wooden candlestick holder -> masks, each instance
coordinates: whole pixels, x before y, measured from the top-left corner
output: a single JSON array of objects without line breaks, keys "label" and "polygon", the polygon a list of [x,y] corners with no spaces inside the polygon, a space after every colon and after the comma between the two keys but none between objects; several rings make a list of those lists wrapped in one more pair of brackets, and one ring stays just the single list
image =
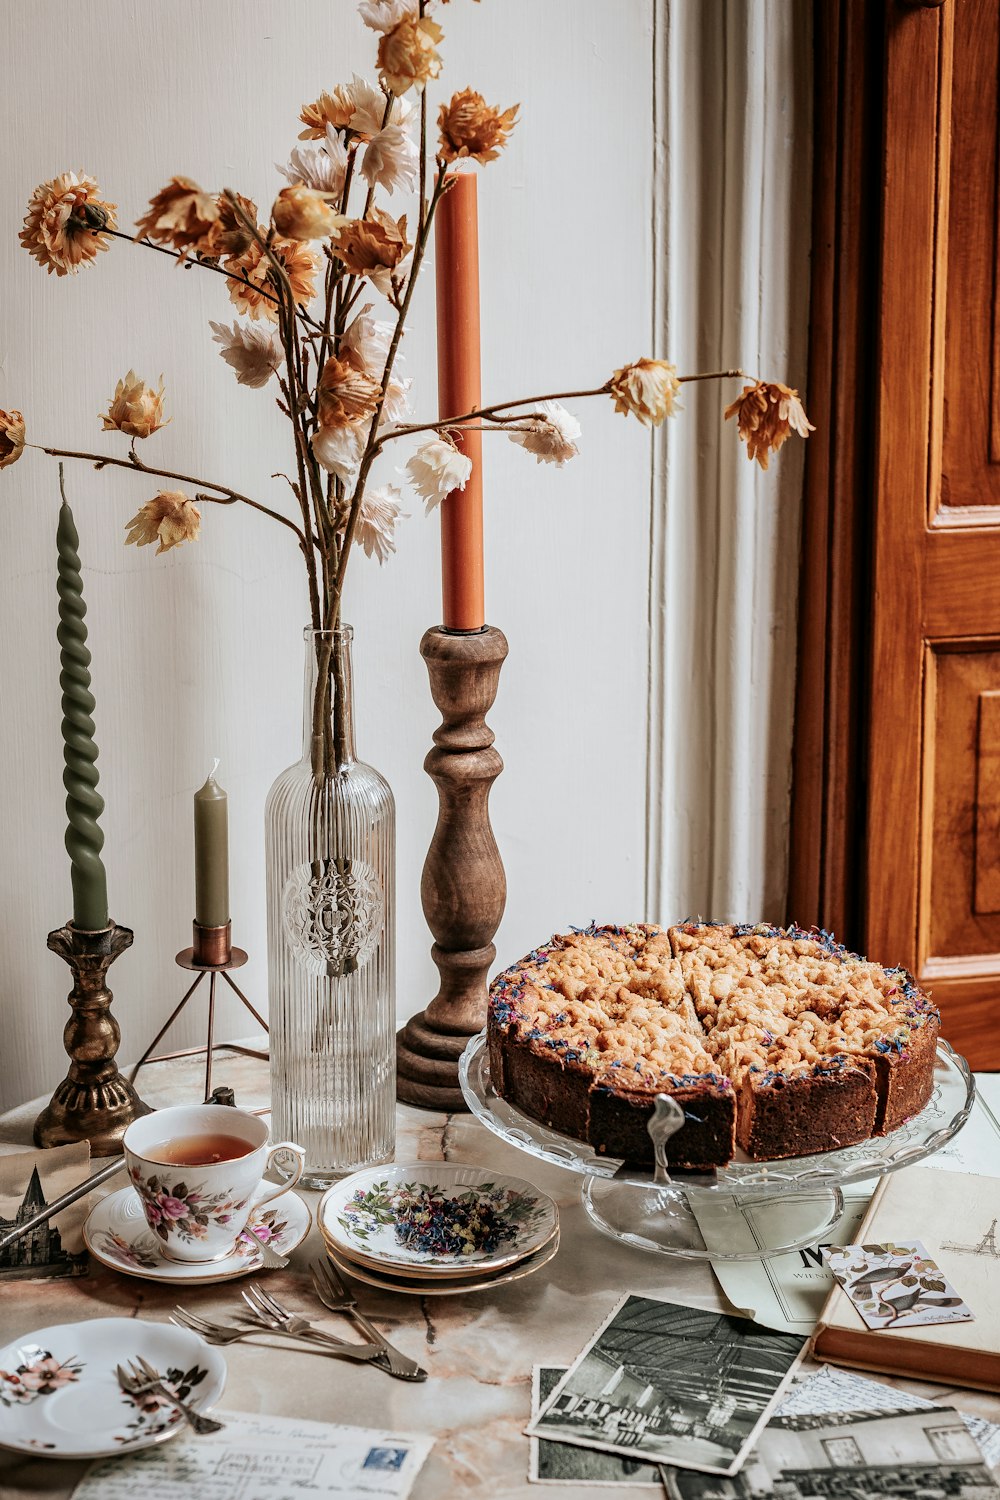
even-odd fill
[{"label": "wooden candlestick holder", "polygon": [[133,932],[113,923],[98,931],[79,930],[71,923],[48,934],[47,946],[65,960],[72,970],[74,985],[68,998],[73,1012],[64,1030],[64,1045],[72,1061],[67,1075],[35,1122],[33,1136],[35,1146],[48,1147],[89,1140],[92,1156],[109,1156],[121,1153],[123,1133],[135,1118],[150,1112],[114,1062],[121,1038],[118,1023],[109,1011],[113,996],[105,981],[110,964],[133,943]]},{"label": "wooden candlestick holder", "polygon": [[485,718],[495,700],[500,670],[509,650],[502,631],[488,626],[476,632],[450,632],[439,626],[426,632],[419,647],[429,672],[432,697],[443,717],[423,766],[438,788],[440,812],[423,869],[420,892],[424,914],[435,941],[431,951],[441,979],[438,993],[421,1014],[412,1018],[397,1035],[397,1096],[405,1102],[436,1110],[459,1111],[467,1108],[457,1080],[457,1062],[468,1041],[486,1025],[487,973],[497,953],[492,941],[504,911],[507,890],[503,866],[489,820],[488,803],[490,788],[504,766]]}]

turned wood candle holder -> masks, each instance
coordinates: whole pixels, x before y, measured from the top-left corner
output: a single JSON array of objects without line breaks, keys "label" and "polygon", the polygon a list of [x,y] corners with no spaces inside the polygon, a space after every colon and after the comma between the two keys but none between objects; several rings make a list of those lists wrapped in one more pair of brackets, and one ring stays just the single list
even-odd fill
[{"label": "turned wood candle holder", "polygon": [[110,964],[133,943],[133,932],[113,923],[98,931],[79,930],[71,923],[48,934],[47,946],[67,962],[73,974],[73,988],[68,998],[73,1011],[63,1033],[64,1045],[72,1061],[67,1075],[35,1122],[33,1136],[35,1146],[50,1147],[89,1139],[92,1156],[109,1156],[122,1152],[122,1138],[131,1121],[151,1111],[119,1071],[114,1059],[120,1043],[120,1027],[110,1011],[113,996],[105,981]]},{"label": "turned wood candle holder", "polygon": [[476,632],[450,632],[439,626],[426,632],[419,647],[429,672],[432,697],[443,717],[423,766],[438,788],[439,816],[421,875],[422,908],[435,941],[431,951],[441,979],[438,993],[422,1013],[412,1018],[397,1035],[397,1096],[405,1102],[432,1109],[458,1111],[468,1108],[458,1085],[457,1062],[470,1037],[480,1032],[486,1023],[487,974],[497,952],[492,941],[504,911],[507,890],[503,866],[488,817],[489,790],[504,766],[485,718],[495,700],[500,670],[509,648],[502,631],[488,626]]}]

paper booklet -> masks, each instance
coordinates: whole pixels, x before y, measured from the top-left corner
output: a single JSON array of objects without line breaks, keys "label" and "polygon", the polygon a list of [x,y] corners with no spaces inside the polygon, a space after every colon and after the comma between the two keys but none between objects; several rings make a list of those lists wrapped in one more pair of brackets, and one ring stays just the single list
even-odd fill
[{"label": "paper booklet", "polygon": [[[824,1246],[854,1244],[878,1179],[866,1179],[844,1187],[845,1212],[841,1221],[818,1243],[763,1261],[732,1262],[712,1261],[714,1273],[733,1308],[756,1322],[783,1331],[811,1334],[835,1281],[822,1256]],[[969,1121],[952,1141],[921,1164],[921,1168],[986,1175],[1000,1175],[1000,1075],[985,1074],[976,1076],[977,1096]],[[727,1215],[725,1234],[727,1248],[752,1250],[761,1242],[758,1215],[766,1213],[770,1236],[780,1228],[790,1241],[798,1237],[798,1227],[815,1220],[820,1205],[818,1199],[770,1199],[765,1208],[749,1195],[734,1199],[740,1216]],[[690,1203],[708,1244],[712,1245],[713,1221],[712,1205],[703,1205],[695,1193]],[[910,1236],[926,1239],[921,1222],[908,1226]],[[914,1169],[904,1169],[906,1179]]]},{"label": "paper booklet", "polygon": [[319,1500],[329,1497],[391,1497],[400,1500],[407,1496],[434,1442],[430,1437],[225,1410],[214,1413],[225,1423],[223,1430],[203,1436],[179,1435],[169,1443],[131,1455],[119,1455],[95,1462],[73,1492],[74,1500],[187,1500],[281,1500],[301,1494]]},{"label": "paper booklet", "polygon": [[1000,1261],[1000,1180],[966,1173],[944,1173],[921,1165],[884,1178],[855,1237],[865,1247],[902,1245],[919,1237],[930,1256],[974,1313],[971,1321],[868,1328],[848,1292],[836,1285],[825,1304],[813,1339],[813,1353],[818,1358],[859,1368],[989,1390],[1000,1390],[1000,1307],[995,1292]]}]

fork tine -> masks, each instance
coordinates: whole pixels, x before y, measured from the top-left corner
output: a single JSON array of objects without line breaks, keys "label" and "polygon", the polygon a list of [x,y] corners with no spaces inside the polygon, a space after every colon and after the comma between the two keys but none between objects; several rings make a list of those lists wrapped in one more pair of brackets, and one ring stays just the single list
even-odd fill
[{"label": "fork tine", "polygon": [[134,1384],[134,1380],[126,1372],[122,1365],[118,1364],[116,1373],[119,1384],[127,1393]]},{"label": "fork tine", "polygon": [[147,1378],[151,1380],[160,1380],[159,1372],[146,1360],[142,1357],[138,1356],[138,1363],[141,1369]]},{"label": "fork tine", "polygon": [[[254,1316],[259,1319],[265,1310],[254,1294],[256,1289],[252,1286],[248,1288],[241,1288],[240,1293],[242,1298]],[[267,1316],[272,1316],[268,1311]]]},{"label": "fork tine", "polygon": [[314,1268],[320,1280],[334,1297],[341,1298],[346,1295],[346,1287],[328,1260],[314,1263]]},{"label": "fork tine", "polygon": [[277,1317],[288,1317],[288,1311],[271,1295],[256,1283],[250,1283],[250,1289],[262,1304]]},{"label": "fork tine", "polygon": [[219,1326],[206,1319],[190,1312],[178,1306],[174,1308],[170,1316],[177,1323],[185,1325],[192,1329],[216,1332]]}]

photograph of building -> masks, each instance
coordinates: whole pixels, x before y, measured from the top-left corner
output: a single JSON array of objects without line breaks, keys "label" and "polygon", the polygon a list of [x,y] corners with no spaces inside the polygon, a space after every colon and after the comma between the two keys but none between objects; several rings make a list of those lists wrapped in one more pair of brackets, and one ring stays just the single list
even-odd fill
[{"label": "photograph of building", "polygon": [[536,1420],[535,1432],[564,1442],[606,1448],[644,1458],[723,1473],[732,1472],[800,1355],[805,1341],[796,1335],[779,1334],[741,1319],[639,1297],[628,1297],[561,1383]]},{"label": "photograph of building", "polygon": [[[63,1248],[60,1232],[51,1221],[46,1221],[29,1230],[0,1253],[0,1275],[7,1277],[70,1276],[82,1274],[87,1268],[87,1251],[71,1254]],[[25,1223],[46,1207],[48,1203],[35,1165],[22,1200],[13,1218],[0,1218],[0,1238]]]}]

